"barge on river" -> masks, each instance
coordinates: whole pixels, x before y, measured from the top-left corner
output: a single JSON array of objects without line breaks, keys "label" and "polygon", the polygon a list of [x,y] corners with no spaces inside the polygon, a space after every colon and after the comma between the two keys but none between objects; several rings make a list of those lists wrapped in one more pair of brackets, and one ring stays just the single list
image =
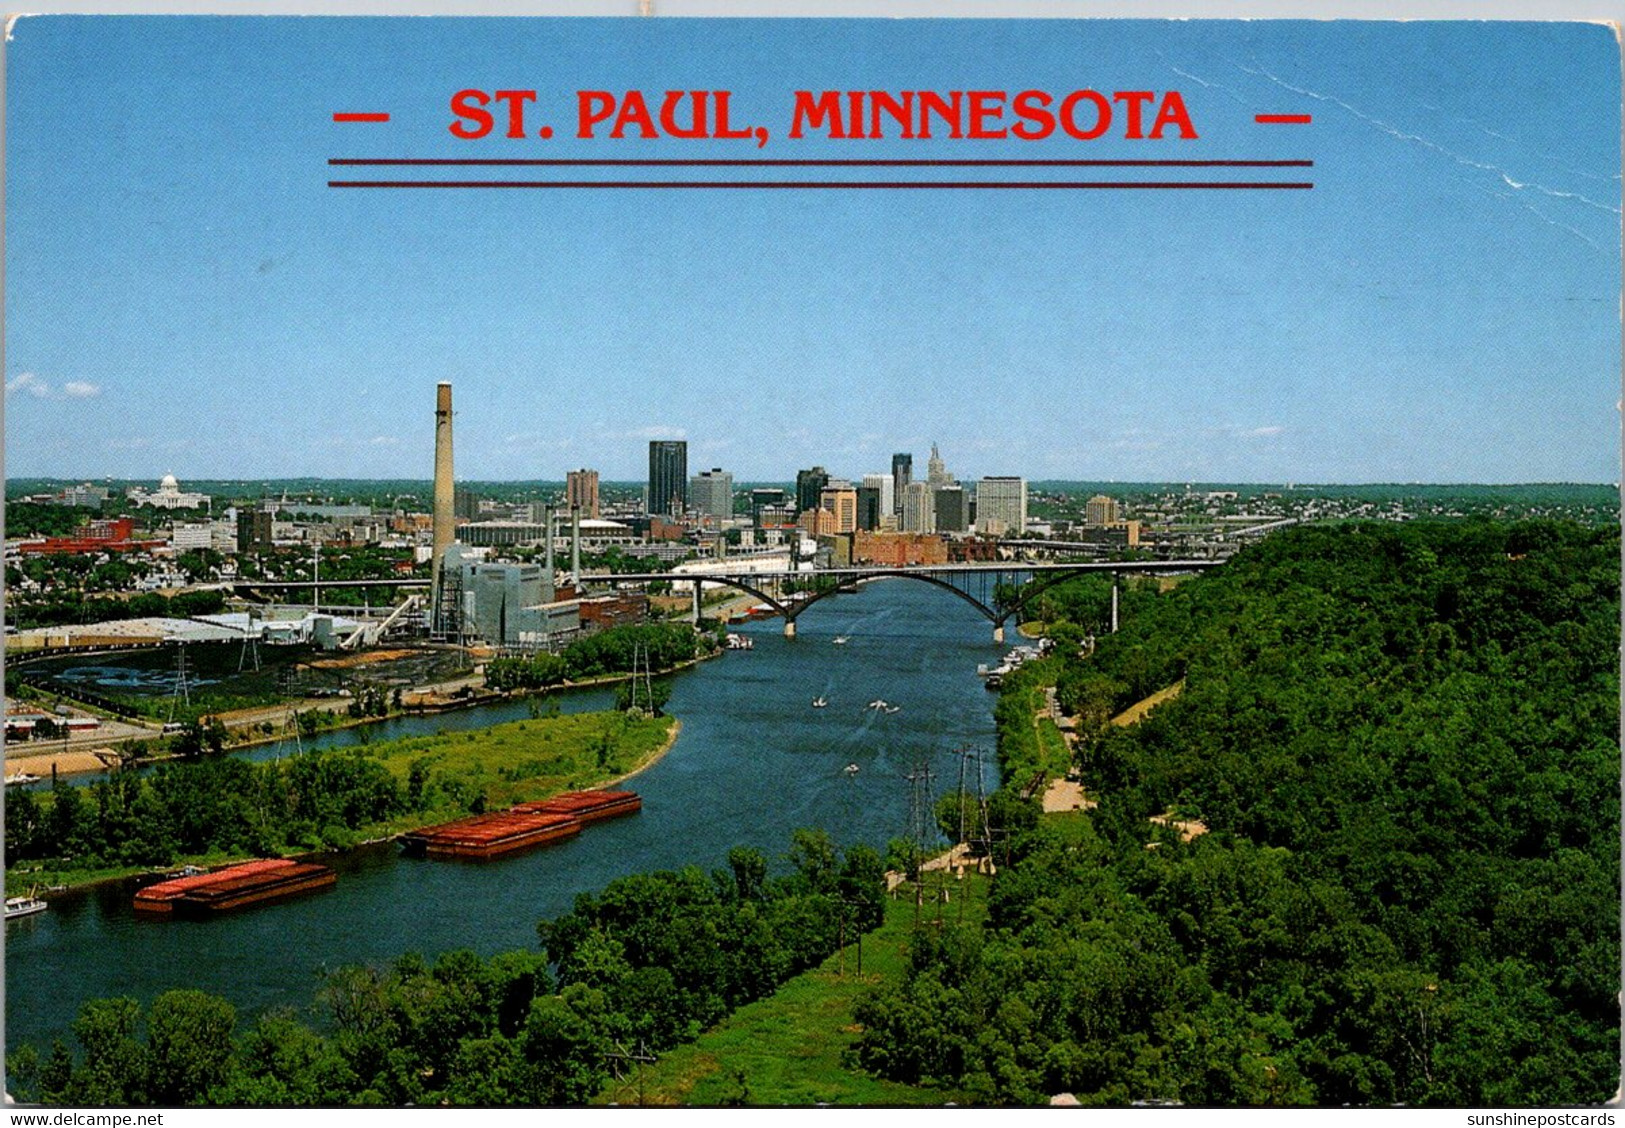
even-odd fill
[{"label": "barge on river", "polygon": [[133,904],[138,912],[156,915],[210,915],[330,887],[336,883],[336,874],[326,866],[283,859],[262,859],[209,872],[182,876],[146,886],[136,893]]},{"label": "barge on river", "polygon": [[586,791],[563,793],[552,798],[522,803],[502,812],[483,814],[408,831],[402,838],[404,852],[434,858],[466,858],[483,860],[555,842],[577,835],[586,823],[636,812],[641,808],[641,797],[630,791]]},{"label": "barge on river", "polygon": [[513,811],[558,814],[570,816],[584,823],[635,813],[641,809],[641,798],[636,792],[599,790],[589,791],[565,792],[548,799],[517,804]]}]

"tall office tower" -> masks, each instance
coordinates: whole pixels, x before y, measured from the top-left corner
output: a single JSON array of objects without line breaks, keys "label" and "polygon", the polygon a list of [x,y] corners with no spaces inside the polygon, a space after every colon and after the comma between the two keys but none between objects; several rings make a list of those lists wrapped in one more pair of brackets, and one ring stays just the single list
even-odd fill
[{"label": "tall office tower", "polygon": [[928,462],[928,472],[927,481],[934,489],[953,484],[953,479],[946,469],[944,462],[940,456],[937,445],[933,442]]},{"label": "tall office tower", "polygon": [[861,486],[865,488],[873,488],[879,491],[879,512],[881,517],[892,516],[896,511],[896,505],[893,479],[887,474],[867,474],[862,477]]},{"label": "tall office tower", "polygon": [[433,599],[431,605],[432,622],[438,625],[441,616],[442,558],[453,542],[455,534],[453,449],[452,434],[452,385],[448,382],[440,382],[437,387],[435,422],[435,446],[432,524],[431,570]]},{"label": "tall office tower", "polygon": [[751,504],[752,524],[758,528],[762,527],[764,510],[773,509],[783,510],[788,504],[788,494],[783,488],[764,487],[751,489]]},{"label": "tall office tower", "polygon": [[805,512],[819,507],[821,493],[829,481],[829,473],[821,466],[815,466],[809,470],[798,470],[796,482],[796,499],[798,511]]},{"label": "tall office tower", "polygon": [[1105,527],[1120,524],[1120,513],[1117,501],[1109,496],[1097,495],[1086,502],[1085,515],[1085,525],[1091,527]]},{"label": "tall office tower", "polygon": [[819,508],[829,511],[835,518],[834,532],[838,534],[852,532],[858,528],[858,494],[849,481],[832,481],[821,491]]},{"label": "tall office tower", "polygon": [[648,514],[681,517],[687,506],[687,441],[659,440],[649,442],[649,467],[647,508]]},{"label": "tall office tower", "polygon": [[935,530],[940,533],[963,533],[969,530],[969,510],[967,492],[958,485],[936,487],[933,491],[933,508],[935,519]]},{"label": "tall office tower", "polygon": [[927,482],[910,482],[904,490],[901,514],[901,532],[928,533],[934,532],[934,514],[931,488]]},{"label": "tall office tower", "polygon": [[597,470],[579,469],[567,472],[566,493],[568,506],[580,511],[583,517],[597,520],[600,516],[599,487],[599,476]]},{"label": "tall office tower", "polygon": [[900,514],[903,506],[905,490],[912,480],[912,455],[908,453],[894,453],[892,457],[892,468],[894,513]]},{"label": "tall office tower", "polygon": [[1020,536],[1025,530],[1027,514],[1027,484],[1023,478],[994,476],[980,479],[977,486],[976,505],[977,511],[976,530],[987,536]]},{"label": "tall office tower", "polygon": [[481,499],[480,495],[469,489],[458,487],[454,489],[454,501],[453,505],[454,517],[459,520],[477,521],[480,516],[480,507]]},{"label": "tall office tower", "polygon": [[883,501],[881,489],[866,484],[857,488],[857,529],[861,531],[875,531],[880,528],[883,514]]},{"label": "tall office tower", "polygon": [[689,480],[689,497],[692,507],[700,513],[722,522],[731,518],[733,511],[733,475],[716,467],[708,471],[703,471]]},{"label": "tall office tower", "polygon": [[246,504],[238,506],[236,514],[236,546],[238,552],[243,553],[273,547],[273,514],[269,511]]}]

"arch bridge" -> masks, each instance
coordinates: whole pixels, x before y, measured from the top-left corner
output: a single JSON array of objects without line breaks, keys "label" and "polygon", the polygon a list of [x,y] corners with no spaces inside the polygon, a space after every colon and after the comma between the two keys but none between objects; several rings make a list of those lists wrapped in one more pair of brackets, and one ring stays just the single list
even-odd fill
[{"label": "arch bridge", "polygon": [[[885,579],[905,579],[929,584],[951,593],[974,608],[992,624],[994,641],[1003,642],[1006,623],[1025,609],[1034,598],[1057,583],[1082,575],[1108,573],[1112,579],[1111,630],[1117,631],[1119,582],[1123,573],[1189,573],[1217,567],[1222,560],[1176,560],[1046,563],[947,564],[902,567],[886,566],[860,566],[820,569],[813,571],[589,574],[582,577],[583,584],[683,582],[692,584],[695,620],[699,617],[702,592],[705,585],[730,587],[750,595],[785,620],[785,637],[795,637],[797,619],[811,607],[832,595],[855,592],[868,583]],[[785,584],[810,585],[812,589],[785,594]]]}]

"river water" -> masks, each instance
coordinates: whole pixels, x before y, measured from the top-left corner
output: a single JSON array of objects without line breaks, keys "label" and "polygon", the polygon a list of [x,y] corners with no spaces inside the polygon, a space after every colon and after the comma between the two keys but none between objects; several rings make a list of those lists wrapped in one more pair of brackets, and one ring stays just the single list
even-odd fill
[{"label": "river water", "polygon": [[[407,859],[390,843],[325,860],[340,874],[337,887],[319,894],[198,922],[136,919],[126,885],[51,898],[50,912],[6,924],[6,1044],[65,1038],[80,1004],[86,999],[129,994],[146,1004],[168,988],[195,987],[230,999],[244,1021],[269,1008],[309,1008],[322,970],[355,963],[381,964],[410,949],[429,957],[464,946],[484,955],[537,945],[536,923],[569,910],[575,896],[628,873],[689,865],[723,869],[729,847],[748,843],[779,859],[796,827],[823,826],[839,844],[883,844],[909,832],[911,773],[919,756],[929,759],[933,796],[958,786],[963,745],[987,750],[985,786],[994,787],[992,703],[974,671],[1000,654],[987,622],[954,596],[924,585],[892,580],[823,601],[798,620],[798,638],[785,640],[777,618],[743,626],[756,645],[675,675],[668,712],[683,720],[682,734],[667,756],[629,783],[645,800],[640,815],[594,824],[567,842],[484,864]],[[371,739],[480,727],[531,715],[526,702],[510,702],[431,717],[395,719],[370,727]],[[610,707],[612,689],[557,694],[564,711]],[[342,730],[305,745],[356,744],[359,730]],[[287,747],[266,745],[251,752],[257,758],[289,754]],[[900,709],[889,714],[864,707],[878,697]]]}]

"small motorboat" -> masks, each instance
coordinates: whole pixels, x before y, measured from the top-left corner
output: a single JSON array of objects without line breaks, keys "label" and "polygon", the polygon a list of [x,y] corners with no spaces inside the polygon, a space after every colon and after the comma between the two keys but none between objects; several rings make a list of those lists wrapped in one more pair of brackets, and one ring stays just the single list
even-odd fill
[{"label": "small motorboat", "polygon": [[849,636],[837,636],[832,640],[834,645],[845,645],[849,640]]},{"label": "small motorboat", "polygon": [[852,776],[858,774],[860,766],[855,763],[849,763],[843,770],[844,774],[848,776]]},{"label": "small motorboat", "polygon": [[4,786],[26,785],[39,782],[41,776],[25,772],[18,772],[4,776]]},{"label": "small motorboat", "polygon": [[888,706],[883,710],[888,715],[900,712],[900,706]]},{"label": "small motorboat", "polygon": [[820,696],[813,699],[811,703],[813,708],[822,708],[826,707],[828,703],[826,697]]},{"label": "small motorboat", "polygon": [[883,699],[876,699],[868,704],[865,708],[879,711],[886,710],[889,706]]},{"label": "small motorboat", "polygon": [[31,892],[29,896],[10,897],[5,900],[5,920],[10,920],[43,912],[48,908],[47,902],[36,897]]}]

